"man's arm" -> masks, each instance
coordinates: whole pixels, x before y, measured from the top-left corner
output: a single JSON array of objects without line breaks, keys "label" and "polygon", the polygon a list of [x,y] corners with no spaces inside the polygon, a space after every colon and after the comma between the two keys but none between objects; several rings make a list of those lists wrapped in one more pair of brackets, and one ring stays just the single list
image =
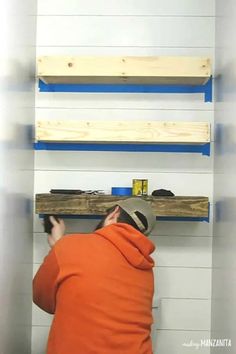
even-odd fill
[{"label": "man's arm", "polygon": [[55,313],[56,301],[56,296],[58,285],[59,267],[55,251],[54,246],[63,236],[65,231],[65,225],[62,219],[56,220],[54,217],[50,216],[50,220],[53,225],[51,232],[48,236],[48,243],[52,249],[46,257],[43,262],[33,280],[33,300],[35,304],[45,311],[51,314]]},{"label": "man's arm", "polygon": [[52,249],[46,257],[43,263],[40,267],[33,280],[33,302],[43,310],[51,314],[55,314],[56,300],[56,295],[58,287],[59,266],[54,249]]}]

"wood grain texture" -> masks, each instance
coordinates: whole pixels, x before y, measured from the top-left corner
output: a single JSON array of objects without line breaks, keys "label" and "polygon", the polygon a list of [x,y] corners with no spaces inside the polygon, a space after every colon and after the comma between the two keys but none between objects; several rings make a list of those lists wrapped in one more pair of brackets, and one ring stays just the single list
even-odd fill
[{"label": "wood grain texture", "polygon": [[54,120],[44,120],[36,122],[36,141],[61,142],[126,142],[130,143],[134,142],[147,143],[206,143],[210,141],[210,125],[205,122],[167,122],[145,121],[132,121],[132,123],[127,121],[86,121],[66,120],[62,121]]},{"label": "wood grain texture", "polygon": [[211,62],[209,58],[189,57],[105,57],[80,57],[58,56],[44,56],[38,58],[37,62],[38,66],[37,76],[42,79],[45,83],[102,83],[110,84],[114,83],[131,84],[182,84],[197,85],[204,84],[211,77]]},{"label": "wood grain texture", "polygon": [[[111,195],[77,195],[55,194],[46,193],[48,194],[36,194],[36,214],[53,214],[84,215],[105,215],[108,208],[114,206],[118,200],[127,199],[127,197],[119,197]],[[188,217],[208,217],[208,197],[186,197],[180,196],[176,197],[155,197],[149,196],[144,198],[144,199],[150,203],[156,216],[165,216]]]}]

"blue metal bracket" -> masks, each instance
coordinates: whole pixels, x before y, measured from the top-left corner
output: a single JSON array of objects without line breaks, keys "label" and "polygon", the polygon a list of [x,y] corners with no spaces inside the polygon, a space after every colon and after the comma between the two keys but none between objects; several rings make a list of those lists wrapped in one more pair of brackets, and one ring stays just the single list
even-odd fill
[{"label": "blue metal bracket", "polygon": [[99,144],[91,143],[67,143],[37,142],[33,144],[35,150],[41,150],[64,151],[113,151],[136,152],[156,152],[179,153],[200,153],[206,156],[210,156],[210,143],[204,144],[195,144],[191,145],[185,144],[115,144],[103,143]]},{"label": "blue metal bracket", "polygon": [[188,93],[203,93],[205,102],[212,102],[212,77],[210,77],[206,84],[202,85],[159,85],[147,84],[143,85],[139,84],[47,84],[39,79],[39,92],[72,92],[109,93]]},{"label": "blue metal bracket", "polygon": [[[156,217],[157,222],[158,221],[173,221],[192,222],[209,222],[209,214],[208,217],[163,217],[165,216],[161,217],[162,216]],[[98,215],[71,215],[65,214],[67,215],[62,214],[64,215],[58,215],[58,217],[60,217],[64,219],[76,219],[99,220],[104,216]],[[39,214],[39,218],[41,218],[41,220],[44,216],[44,214]]]}]

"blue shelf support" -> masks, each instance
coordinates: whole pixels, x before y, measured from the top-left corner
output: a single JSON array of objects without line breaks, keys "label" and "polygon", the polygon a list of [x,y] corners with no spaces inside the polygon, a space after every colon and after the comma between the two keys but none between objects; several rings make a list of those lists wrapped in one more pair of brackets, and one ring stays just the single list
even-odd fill
[{"label": "blue shelf support", "polygon": [[143,85],[139,84],[47,84],[39,79],[39,92],[70,92],[105,93],[185,93],[189,94],[194,93],[203,93],[205,102],[212,102],[212,77],[210,77],[206,84],[202,85],[159,85],[147,84]]},{"label": "blue shelf support", "polygon": [[206,156],[210,156],[210,143],[202,144],[147,144],[123,144],[103,143],[99,144],[93,143],[63,143],[41,142],[42,141],[34,143],[34,149],[37,150],[65,151],[103,151],[138,152],[156,152],[179,153],[200,153]]},{"label": "blue shelf support", "polygon": [[[209,213],[207,217],[168,217],[162,216],[156,217],[156,220],[159,221],[172,221],[191,222],[208,222],[209,224]],[[72,215],[64,214],[62,215],[58,215],[58,217],[60,217],[64,219],[83,219],[98,220],[102,218],[104,216],[102,215]],[[44,216],[44,214],[39,214],[39,218],[41,218],[41,220]],[[210,210],[210,206],[209,204],[209,209],[207,210]]]}]

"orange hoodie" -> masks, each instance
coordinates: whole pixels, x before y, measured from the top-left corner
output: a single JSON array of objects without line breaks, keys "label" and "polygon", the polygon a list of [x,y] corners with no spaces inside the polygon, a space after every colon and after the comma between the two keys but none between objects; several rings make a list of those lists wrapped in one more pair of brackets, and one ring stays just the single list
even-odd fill
[{"label": "orange hoodie", "polygon": [[154,289],[152,268],[154,263],[150,255],[155,249],[154,245],[148,238],[128,224],[117,223],[102,228],[91,234],[79,234],[67,235],[57,242],[45,259],[38,271],[33,281],[33,299],[36,304],[45,311],[54,315],[48,341],[47,354],[152,354],[152,348],[150,336],[150,330],[152,322],[152,301]]}]

